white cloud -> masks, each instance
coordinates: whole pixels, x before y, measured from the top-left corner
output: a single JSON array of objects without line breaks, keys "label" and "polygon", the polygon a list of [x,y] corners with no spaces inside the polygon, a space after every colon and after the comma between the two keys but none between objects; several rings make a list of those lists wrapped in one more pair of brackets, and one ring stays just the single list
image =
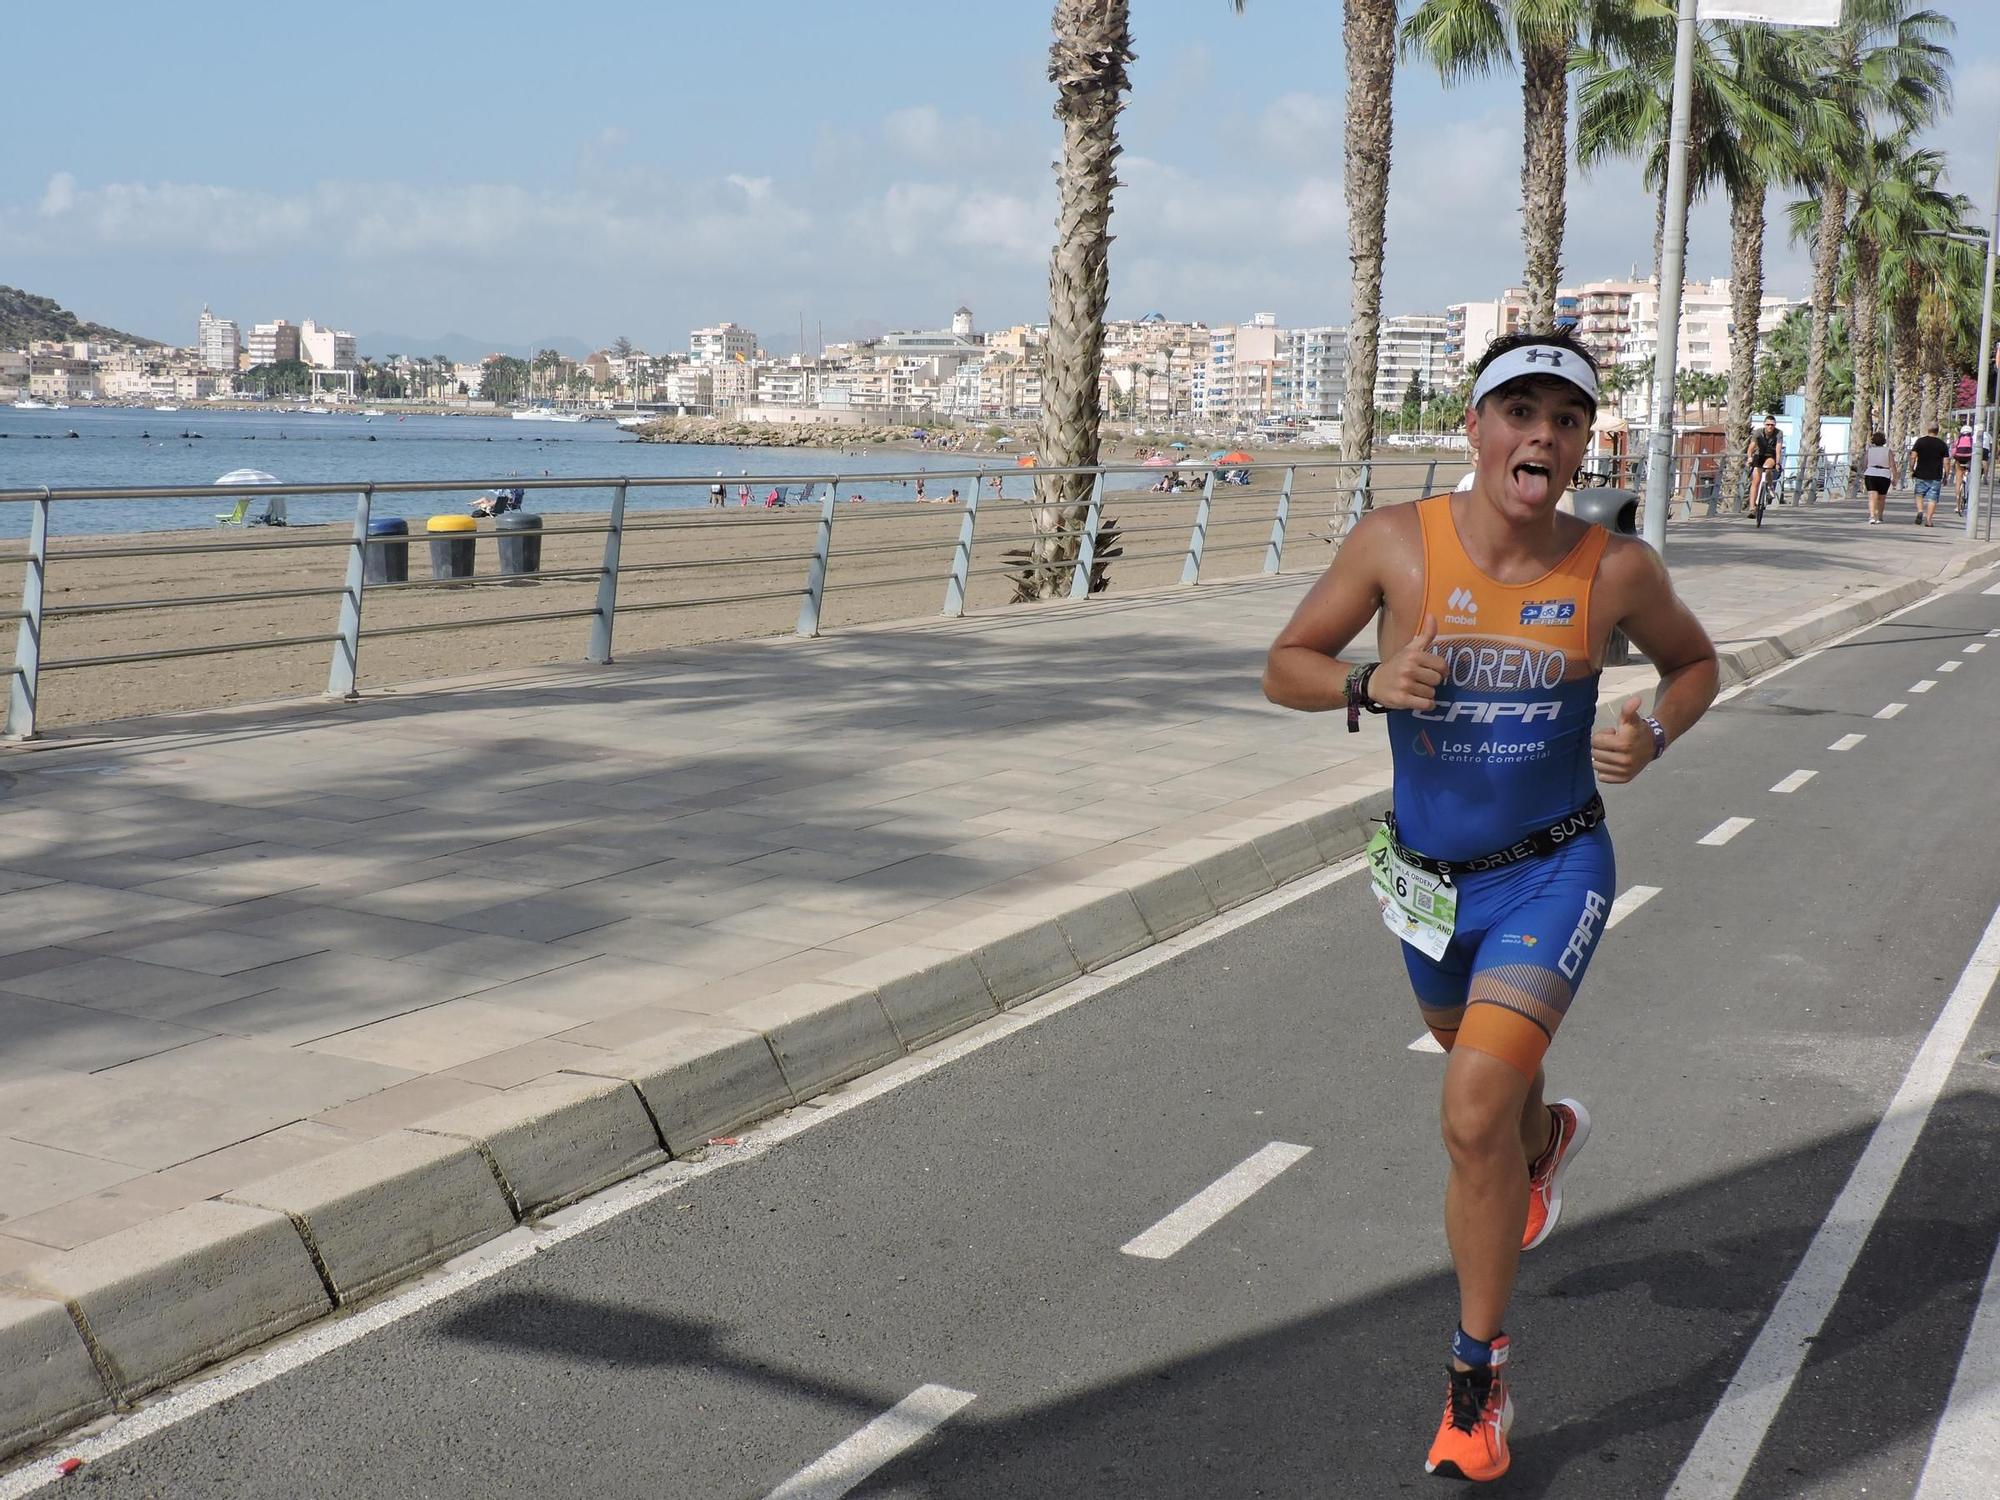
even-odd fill
[{"label": "white cloud", "polygon": [[1343,145],[1344,119],[1340,101],[1329,96],[1294,91],[1278,97],[1259,114],[1256,127],[1257,138],[1263,149],[1288,161],[1316,162],[1338,158]]}]

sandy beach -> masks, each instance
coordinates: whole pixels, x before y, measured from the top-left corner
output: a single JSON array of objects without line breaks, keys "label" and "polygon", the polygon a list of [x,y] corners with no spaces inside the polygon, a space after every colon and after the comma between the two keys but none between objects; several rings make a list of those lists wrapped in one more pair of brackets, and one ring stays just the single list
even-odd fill
[{"label": "sandy beach", "polygon": [[[333,635],[349,548],[337,526],[57,538],[50,549],[44,629],[39,721],[44,732],[152,713],[318,695],[326,689],[331,642],[65,669],[61,661],[179,647]],[[495,668],[583,660],[591,620],[564,614],[593,608],[604,541],[602,516],[549,516],[541,558],[544,577],[501,581],[490,522],[481,522],[473,585],[432,583],[425,539],[412,541],[410,585],[366,591],[359,676],[362,690]],[[794,629],[818,522],[818,510],[646,511],[634,503],[623,545],[614,654],[624,657],[705,641],[782,634]],[[938,614],[962,521],[960,506],[871,502],[838,506],[822,630]],[[1124,555],[1111,565],[1110,594],[1178,583],[1199,498],[1197,492],[1116,494],[1105,512],[1122,527]],[[1266,464],[1247,487],[1217,486],[1202,577],[1213,580],[1261,571],[1283,470]],[[1005,609],[1011,596],[1003,553],[1027,543],[1031,528],[1026,504],[982,499],[968,590],[969,610]],[[1326,535],[1348,498],[1335,465],[1298,468],[1284,570],[1318,570],[1331,557]],[[106,607],[140,599],[180,599],[277,590],[319,591],[292,598],[134,609]],[[23,551],[18,541],[0,552],[0,611],[19,608]],[[1422,487],[1420,464],[1376,485],[1378,503],[1413,497]],[[116,555],[135,545],[188,545],[188,553],[144,557]],[[14,625],[0,623],[0,651],[13,661]],[[424,521],[414,505],[401,507],[419,534]],[[479,622],[522,614],[533,618],[509,625]],[[1441,463],[1440,488],[1459,471]]]}]

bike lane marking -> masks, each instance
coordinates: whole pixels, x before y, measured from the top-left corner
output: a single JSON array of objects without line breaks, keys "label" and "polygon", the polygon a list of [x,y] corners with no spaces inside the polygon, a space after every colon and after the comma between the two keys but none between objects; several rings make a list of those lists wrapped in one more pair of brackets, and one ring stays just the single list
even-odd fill
[{"label": "bike lane marking", "polygon": [[1952,659],[1942,663],[1934,670],[1940,673],[1948,673],[1958,671],[1963,664],[1962,660]]},{"label": "bike lane marking", "polygon": [[1892,719],[1899,715],[1909,706],[1904,702],[1894,702],[1887,705],[1872,717],[1883,720]]},{"label": "bike lane marking", "polygon": [[1910,686],[1907,690],[1913,694],[1927,693],[1937,685],[1936,679],[1923,679]]},{"label": "bike lane marking", "polygon": [[1849,1177],[1681,1467],[1665,1500],[1728,1500],[1738,1494],[1751,1465],[1882,1212],[2000,972],[2000,907],[1996,907],[1942,1010],[1923,1041]]},{"label": "bike lane marking", "polygon": [[1769,789],[1774,793],[1789,794],[1800,789],[1816,776],[1817,771],[1808,769],[1800,769],[1790,773]]},{"label": "bike lane marking", "polygon": [[1140,1258],[1162,1260],[1171,1257],[1310,1152],[1310,1147],[1272,1141],[1196,1195],[1120,1247],[1123,1253]]},{"label": "bike lane marking", "polygon": [[1843,752],[1852,749],[1864,741],[1867,737],[1864,733],[1851,733],[1843,736],[1828,747],[1830,751]]},{"label": "bike lane marking", "polygon": [[1732,817],[1725,820],[1707,834],[1697,840],[1698,845],[1719,847],[1728,843],[1735,837],[1754,823],[1755,819],[1740,817]]},{"label": "bike lane marking", "polygon": [[1989,1489],[2000,1470],[2000,1245],[1996,1248],[1943,1415],[1940,1419],[1913,1500],[1953,1500]]},{"label": "bike lane marking", "polygon": [[767,1500],[840,1500],[877,1470],[930,1435],[975,1398],[974,1394],[938,1384],[925,1384],[769,1493]]}]

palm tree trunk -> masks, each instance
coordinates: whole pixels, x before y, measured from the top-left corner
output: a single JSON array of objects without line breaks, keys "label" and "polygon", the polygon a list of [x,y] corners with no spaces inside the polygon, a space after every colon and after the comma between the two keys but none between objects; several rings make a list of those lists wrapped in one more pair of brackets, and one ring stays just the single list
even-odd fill
[{"label": "palm tree trunk", "polygon": [[1762,255],[1765,230],[1765,186],[1761,181],[1752,188],[1731,194],[1731,273],[1732,307],[1731,358],[1728,384],[1725,459],[1722,471],[1722,494],[1734,495],[1739,466],[1749,441],[1763,283]]},{"label": "palm tree trunk", "polygon": [[1854,389],[1851,413],[1850,452],[1855,473],[1859,474],[1859,463],[1871,430],[1880,374],[1877,290],[1880,250],[1865,233],[1854,238],[1855,270],[1853,300],[1854,313],[1851,340],[1854,369]]},{"label": "palm tree trunk", "polygon": [[1889,307],[1891,350],[1894,378],[1892,411],[1889,435],[1892,451],[1900,454],[1906,452],[1920,429],[1919,384],[1914,306],[1912,299],[1898,298]]},{"label": "palm tree trunk", "polygon": [[1367,461],[1372,451],[1374,428],[1374,390],[1377,370],[1382,273],[1386,238],[1386,213],[1392,134],[1392,87],[1396,53],[1397,0],[1346,0],[1343,30],[1347,78],[1344,191],[1348,210],[1352,275],[1347,351],[1346,397],[1342,425],[1342,459],[1351,466]]},{"label": "palm tree trunk", "polygon": [[[1057,234],[1050,261],[1049,314],[1039,438],[1039,462],[1052,468],[1091,465],[1098,462],[1103,323],[1108,297],[1109,224],[1118,145],[1115,126],[1129,85],[1128,64],[1133,60],[1127,0],[1056,0],[1048,75],[1057,88],[1056,116],[1063,128],[1063,149],[1057,172],[1058,205]],[[1038,477],[1032,598],[1057,593],[1066,585],[1060,565],[1075,558],[1090,480],[1088,475]]]},{"label": "palm tree trunk", "polygon": [[[1802,473],[1809,478],[1818,472],[1821,453],[1820,426],[1825,403],[1831,320],[1840,253],[1845,232],[1846,188],[1837,178],[1830,177],[1820,192],[1820,220],[1815,241],[1810,331],[1802,420]],[[1800,485],[1801,499],[1817,498],[1807,484]],[[1861,448],[1850,439],[1850,451],[1858,454]]]},{"label": "palm tree trunk", "polygon": [[1566,216],[1568,46],[1561,39],[1524,46],[1522,55],[1524,135],[1522,194],[1526,256],[1525,283],[1533,329],[1553,332]]}]

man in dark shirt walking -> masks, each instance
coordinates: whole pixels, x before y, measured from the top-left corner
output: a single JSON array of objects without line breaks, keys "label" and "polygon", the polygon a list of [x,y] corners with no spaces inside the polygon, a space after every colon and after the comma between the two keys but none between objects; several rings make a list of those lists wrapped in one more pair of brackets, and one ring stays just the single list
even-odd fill
[{"label": "man in dark shirt walking", "polygon": [[1931,424],[1925,435],[1915,440],[1910,451],[1913,489],[1916,495],[1916,514],[1913,522],[1918,525],[1933,526],[1935,508],[1941,494],[1945,464],[1950,452],[1948,445],[1939,437],[1937,424]]}]

